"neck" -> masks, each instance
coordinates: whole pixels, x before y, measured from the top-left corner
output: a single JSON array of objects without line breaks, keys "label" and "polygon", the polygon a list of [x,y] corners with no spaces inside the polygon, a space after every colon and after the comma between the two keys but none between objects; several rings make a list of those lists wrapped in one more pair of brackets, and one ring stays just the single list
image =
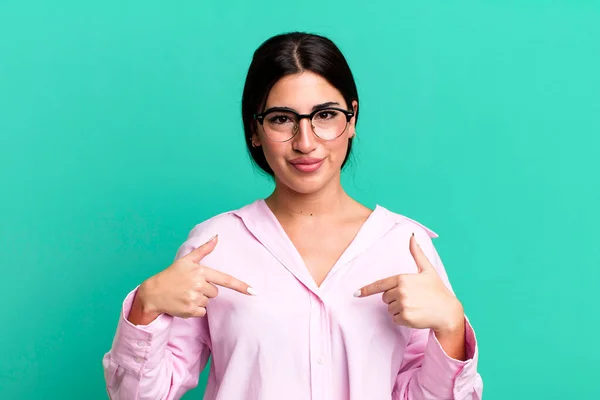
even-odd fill
[{"label": "neck", "polygon": [[326,186],[318,192],[306,194],[296,192],[277,181],[276,186],[272,194],[265,201],[275,215],[289,217],[310,217],[333,216],[340,213],[353,201],[344,190],[339,181]]}]

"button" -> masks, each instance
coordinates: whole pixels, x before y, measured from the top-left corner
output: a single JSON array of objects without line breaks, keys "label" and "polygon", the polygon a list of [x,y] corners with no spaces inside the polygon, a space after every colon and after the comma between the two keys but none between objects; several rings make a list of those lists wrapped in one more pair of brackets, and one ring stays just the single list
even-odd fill
[{"label": "button", "polygon": [[135,358],[134,356],[134,361],[137,363],[142,363],[142,361],[143,361],[141,357],[137,356]]},{"label": "button", "polygon": [[137,345],[140,347],[142,347],[146,346],[146,342],[142,340],[138,340],[140,341],[137,341]]},{"label": "button", "polygon": [[325,360],[324,357],[320,357],[317,359],[317,363],[320,364],[324,364]]}]

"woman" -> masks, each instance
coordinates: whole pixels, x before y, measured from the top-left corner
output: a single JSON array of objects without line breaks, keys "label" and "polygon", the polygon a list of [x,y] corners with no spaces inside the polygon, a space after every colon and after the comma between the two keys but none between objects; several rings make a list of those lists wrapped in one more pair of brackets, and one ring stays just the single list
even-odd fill
[{"label": "woman", "polygon": [[257,49],[249,69],[242,99],[242,113],[247,147],[256,164],[275,179],[276,187],[269,197],[197,224],[179,249],[171,266],[145,281],[126,297],[113,345],[103,360],[108,391],[112,399],[176,399],[198,384],[199,375],[211,355],[210,374],[204,399],[235,400],[278,400],[481,399],[482,381],[477,372],[477,347],[474,333],[452,288],[431,239],[437,235],[416,222],[379,206],[369,210],[345,193],[339,177],[351,150],[358,114],[358,96],[352,73],[339,49],[325,37],[301,33],[291,33],[270,38]]}]

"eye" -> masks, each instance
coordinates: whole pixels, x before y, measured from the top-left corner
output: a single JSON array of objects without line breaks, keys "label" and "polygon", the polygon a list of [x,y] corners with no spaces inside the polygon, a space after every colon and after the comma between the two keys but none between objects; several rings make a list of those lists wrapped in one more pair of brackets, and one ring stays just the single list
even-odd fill
[{"label": "eye", "polygon": [[288,115],[280,114],[278,115],[273,115],[268,118],[269,123],[276,124],[283,124],[288,123],[292,121],[290,117]]},{"label": "eye", "polygon": [[317,119],[322,120],[326,120],[335,118],[339,113],[338,111],[334,110],[321,110],[323,111],[319,111],[315,116]]}]

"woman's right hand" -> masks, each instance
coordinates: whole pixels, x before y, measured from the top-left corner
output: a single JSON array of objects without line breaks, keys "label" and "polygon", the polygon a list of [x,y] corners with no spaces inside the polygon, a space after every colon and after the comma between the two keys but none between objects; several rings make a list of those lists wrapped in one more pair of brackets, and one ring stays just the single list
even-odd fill
[{"label": "woman's right hand", "polygon": [[202,317],[206,315],[206,307],[210,298],[216,297],[218,293],[218,286],[226,287],[248,295],[255,295],[256,293],[249,285],[229,275],[200,264],[200,261],[214,250],[218,240],[217,235],[207,242],[176,261],[170,266],[161,272],[143,282],[138,289],[128,319],[132,323],[138,325],[146,325],[163,313],[182,318],[197,317]]}]

